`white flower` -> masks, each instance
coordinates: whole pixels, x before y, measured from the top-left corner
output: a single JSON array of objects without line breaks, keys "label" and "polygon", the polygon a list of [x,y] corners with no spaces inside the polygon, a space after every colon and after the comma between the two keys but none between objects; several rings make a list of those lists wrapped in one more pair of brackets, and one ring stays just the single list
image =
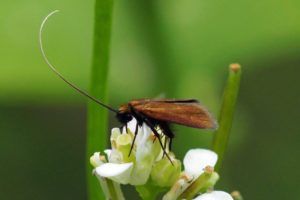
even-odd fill
[{"label": "white flower", "polygon": [[100,152],[96,152],[93,154],[94,155],[90,157],[90,162],[93,167],[97,167],[101,165],[105,162],[104,157],[103,158],[100,154]]},{"label": "white flower", "polygon": [[[104,178],[98,175],[96,171],[99,167],[100,166],[107,162],[105,156],[101,155],[100,152],[96,152],[90,157],[90,161],[91,165],[95,167],[97,169],[92,172],[96,175],[96,176],[98,179],[102,189],[104,193],[108,200],[109,199],[110,199],[112,195],[109,189],[108,182],[107,184],[107,179]],[[116,192],[116,194],[120,200],[124,200],[124,198],[121,189],[120,185],[117,183],[113,182],[113,185],[110,187],[113,187]]]},{"label": "white flower", "polygon": [[188,175],[193,177],[193,179],[195,179],[199,177],[204,171],[204,170],[207,166],[214,167],[217,161],[218,157],[216,153],[210,150],[204,149],[191,149],[193,150],[189,150],[185,156],[183,161],[185,173]]},{"label": "white flower", "polygon": [[129,152],[131,148],[134,136],[137,121],[134,119],[127,124],[128,128],[128,134],[124,129],[121,134],[119,127],[112,129],[111,139],[111,143],[112,149],[106,150],[104,151],[107,155],[108,162],[97,166],[93,165],[95,168],[96,166],[95,172],[97,176],[108,178],[118,183],[125,184],[138,185],[142,185],[146,183],[150,175],[152,167],[155,161],[162,158],[161,155],[162,150],[160,145],[158,141],[155,137],[151,130],[147,125],[143,124],[142,127],[138,127],[138,133],[136,137],[132,151],[129,157]]},{"label": "white flower", "polygon": [[133,167],[133,163],[125,163],[121,164],[111,163],[107,163],[100,166],[95,169],[95,173],[101,176],[101,177],[105,177],[110,179],[116,182],[123,184],[127,184],[129,181],[131,172]]},{"label": "white flower", "polygon": [[[183,159],[184,170],[180,175],[181,167],[181,162],[177,160],[172,152],[169,152],[169,157],[163,158],[163,151],[158,139],[147,125],[144,124],[138,128],[136,138],[132,146],[137,121],[134,119],[127,124],[128,129],[121,132],[119,128],[113,128],[110,139],[112,148],[104,150],[106,157],[97,152],[90,159],[91,164],[95,167],[94,174],[101,180],[107,178],[113,180],[117,184],[129,184],[137,186],[146,184],[149,181],[156,186],[161,187],[171,187],[167,194],[164,195],[163,200],[172,200],[180,198],[186,198],[191,199],[200,192],[204,193],[215,184],[219,177],[213,169],[217,161],[217,154],[212,151],[205,149],[193,149],[188,151]],[[200,195],[195,199],[200,200],[221,200],[220,197],[228,197],[226,192],[212,192]],[[166,137],[161,138],[163,144]],[[224,198],[224,200],[232,200],[229,198]],[[131,155],[128,154],[132,148]],[[173,161],[171,163],[168,159],[169,158]]]},{"label": "white flower", "polygon": [[233,198],[228,193],[221,191],[214,191],[212,192],[203,194],[198,196],[199,197],[194,198],[194,200],[233,200]]},{"label": "white flower", "polygon": [[201,174],[205,172],[205,169],[213,168],[215,165],[217,161],[217,157],[218,157],[216,153],[210,150],[204,149],[193,149],[188,151],[184,158],[183,165],[184,163],[184,171],[182,175],[163,198],[163,200],[169,200],[176,199],[195,181]]}]

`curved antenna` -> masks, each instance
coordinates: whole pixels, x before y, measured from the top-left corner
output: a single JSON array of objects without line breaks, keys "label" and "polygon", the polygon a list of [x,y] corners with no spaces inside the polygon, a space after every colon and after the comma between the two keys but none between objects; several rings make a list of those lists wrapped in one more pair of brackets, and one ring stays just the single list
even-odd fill
[{"label": "curved antenna", "polygon": [[43,47],[42,36],[44,26],[49,18],[54,14],[60,11],[58,10],[54,10],[56,11],[53,11],[45,17],[41,24],[39,31],[39,44],[40,50],[44,59],[46,63],[55,74],[59,77],[66,83],[74,89],[91,100],[97,103],[113,112],[118,113],[118,110],[116,110],[101,102],[97,99],[86,92],[82,90],[74,84],[72,83],[62,76],[50,62],[47,57]]}]

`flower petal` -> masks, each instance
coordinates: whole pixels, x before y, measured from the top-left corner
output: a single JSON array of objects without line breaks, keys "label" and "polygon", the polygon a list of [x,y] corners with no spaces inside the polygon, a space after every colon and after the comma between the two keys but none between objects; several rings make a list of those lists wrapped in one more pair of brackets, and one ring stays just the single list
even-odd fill
[{"label": "flower petal", "polygon": [[[137,124],[137,120],[133,117],[133,119],[127,123],[127,126],[129,130],[133,133],[135,133],[136,125]],[[125,131],[126,133],[126,130]]]},{"label": "flower petal", "polygon": [[233,198],[228,193],[221,191],[214,191],[210,193],[206,193],[199,196],[193,199],[194,200],[233,200]]},{"label": "flower petal", "polygon": [[101,161],[101,157],[100,152],[95,152],[90,158],[90,162],[93,167],[97,167],[103,164],[104,163],[102,159]]},{"label": "flower petal", "polygon": [[107,155],[108,159],[111,155],[112,150],[111,149],[108,149],[104,150],[104,153]]},{"label": "flower petal", "polygon": [[144,123],[140,129],[139,127],[139,131],[135,141],[136,147],[136,151],[135,153],[136,159],[130,182],[130,184],[135,185],[142,185],[146,183],[150,175],[153,166],[155,161],[161,150],[161,148],[158,142],[158,140],[154,142],[151,136],[152,130]]},{"label": "flower petal", "polygon": [[218,156],[217,155],[216,153],[210,150],[204,149],[191,149],[193,150],[189,150],[185,156],[184,159],[183,163],[185,168],[185,172],[190,175],[194,176],[194,178],[198,177],[199,176],[203,173],[203,169],[207,166],[209,166],[214,167],[217,161]]},{"label": "flower petal", "polygon": [[127,184],[130,178],[131,170],[132,172],[133,163],[125,163],[121,164],[111,163],[105,163],[95,169],[96,175],[100,175],[99,176],[108,178],[122,184]]}]

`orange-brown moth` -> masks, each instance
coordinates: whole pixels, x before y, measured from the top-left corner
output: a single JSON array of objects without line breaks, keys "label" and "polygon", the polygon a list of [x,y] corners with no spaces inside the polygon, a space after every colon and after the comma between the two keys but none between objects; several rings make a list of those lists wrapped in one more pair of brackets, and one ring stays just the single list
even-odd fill
[{"label": "orange-brown moth", "polygon": [[54,11],[47,16],[42,23],[40,28],[39,37],[40,49],[44,59],[51,70],[65,82],[80,93],[93,101],[115,113],[119,122],[126,126],[128,122],[134,118],[137,120],[134,137],[130,152],[134,144],[136,136],[138,132],[138,127],[144,123],[149,126],[160,143],[164,153],[169,159],[172,162],[165,150],[167,139],[163,146],[158,129],[169,139],[169,148],[171,148],[172,139],[175,137],[169,126],[169,123],[173,123],[195,128],[206,129],[213,129],[217,127],[217,122],[206,109],[205,107],[201,106],[197,100],[193,99],[162,99],[158,100],[154,99],[147,99],[133,100],[123,105],[117,110],[103,103],[78,87],[63,77],[49,61],[44,51],[42,41],[42,35],[43,27],[48,18],[58,11]]},{"label": "orange-brown moth", "polygon": [[211,115],[204,107],[200,105],[198,101],[194,99],[161,99],[157,100],[149,99],[141,99],[139,100],[133,100],[121,106],[116,113],[117,118],[121,123],[125,124],[131,120],[133,116],[137,121],[137,122],[133,144],[137,134],[138,127],[145,123],[149,126],[155,135],[158,139],[163,149],[165,149],[166,145],[163,146],[161,142],[159,133],[157,131],[157,127],[161,130],[163,134],[169,138],[169,147],[171,150],[172,139],[175,137],[169,126],[169,123],[173,123],[195,128],[208,129],[215,129],[217,126],[217,122]]}]

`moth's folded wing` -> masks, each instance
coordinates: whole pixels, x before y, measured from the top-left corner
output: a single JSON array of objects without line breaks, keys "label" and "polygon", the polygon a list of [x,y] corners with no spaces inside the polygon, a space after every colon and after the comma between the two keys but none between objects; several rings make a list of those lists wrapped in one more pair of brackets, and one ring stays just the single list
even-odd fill
[{"label": "moth's folded wing", "polygon": [[141,113],[148,117],[158,120],[179,124],[187,126],[196,128],[211,129],[215,129],[217,126],[217,122],[207,110],[207,109],[196,102],[186,102],[179,101],[179,102],[175,100],[171,102],[167,101],[145,101],[134,105],[134,109],[140,113]]}]

